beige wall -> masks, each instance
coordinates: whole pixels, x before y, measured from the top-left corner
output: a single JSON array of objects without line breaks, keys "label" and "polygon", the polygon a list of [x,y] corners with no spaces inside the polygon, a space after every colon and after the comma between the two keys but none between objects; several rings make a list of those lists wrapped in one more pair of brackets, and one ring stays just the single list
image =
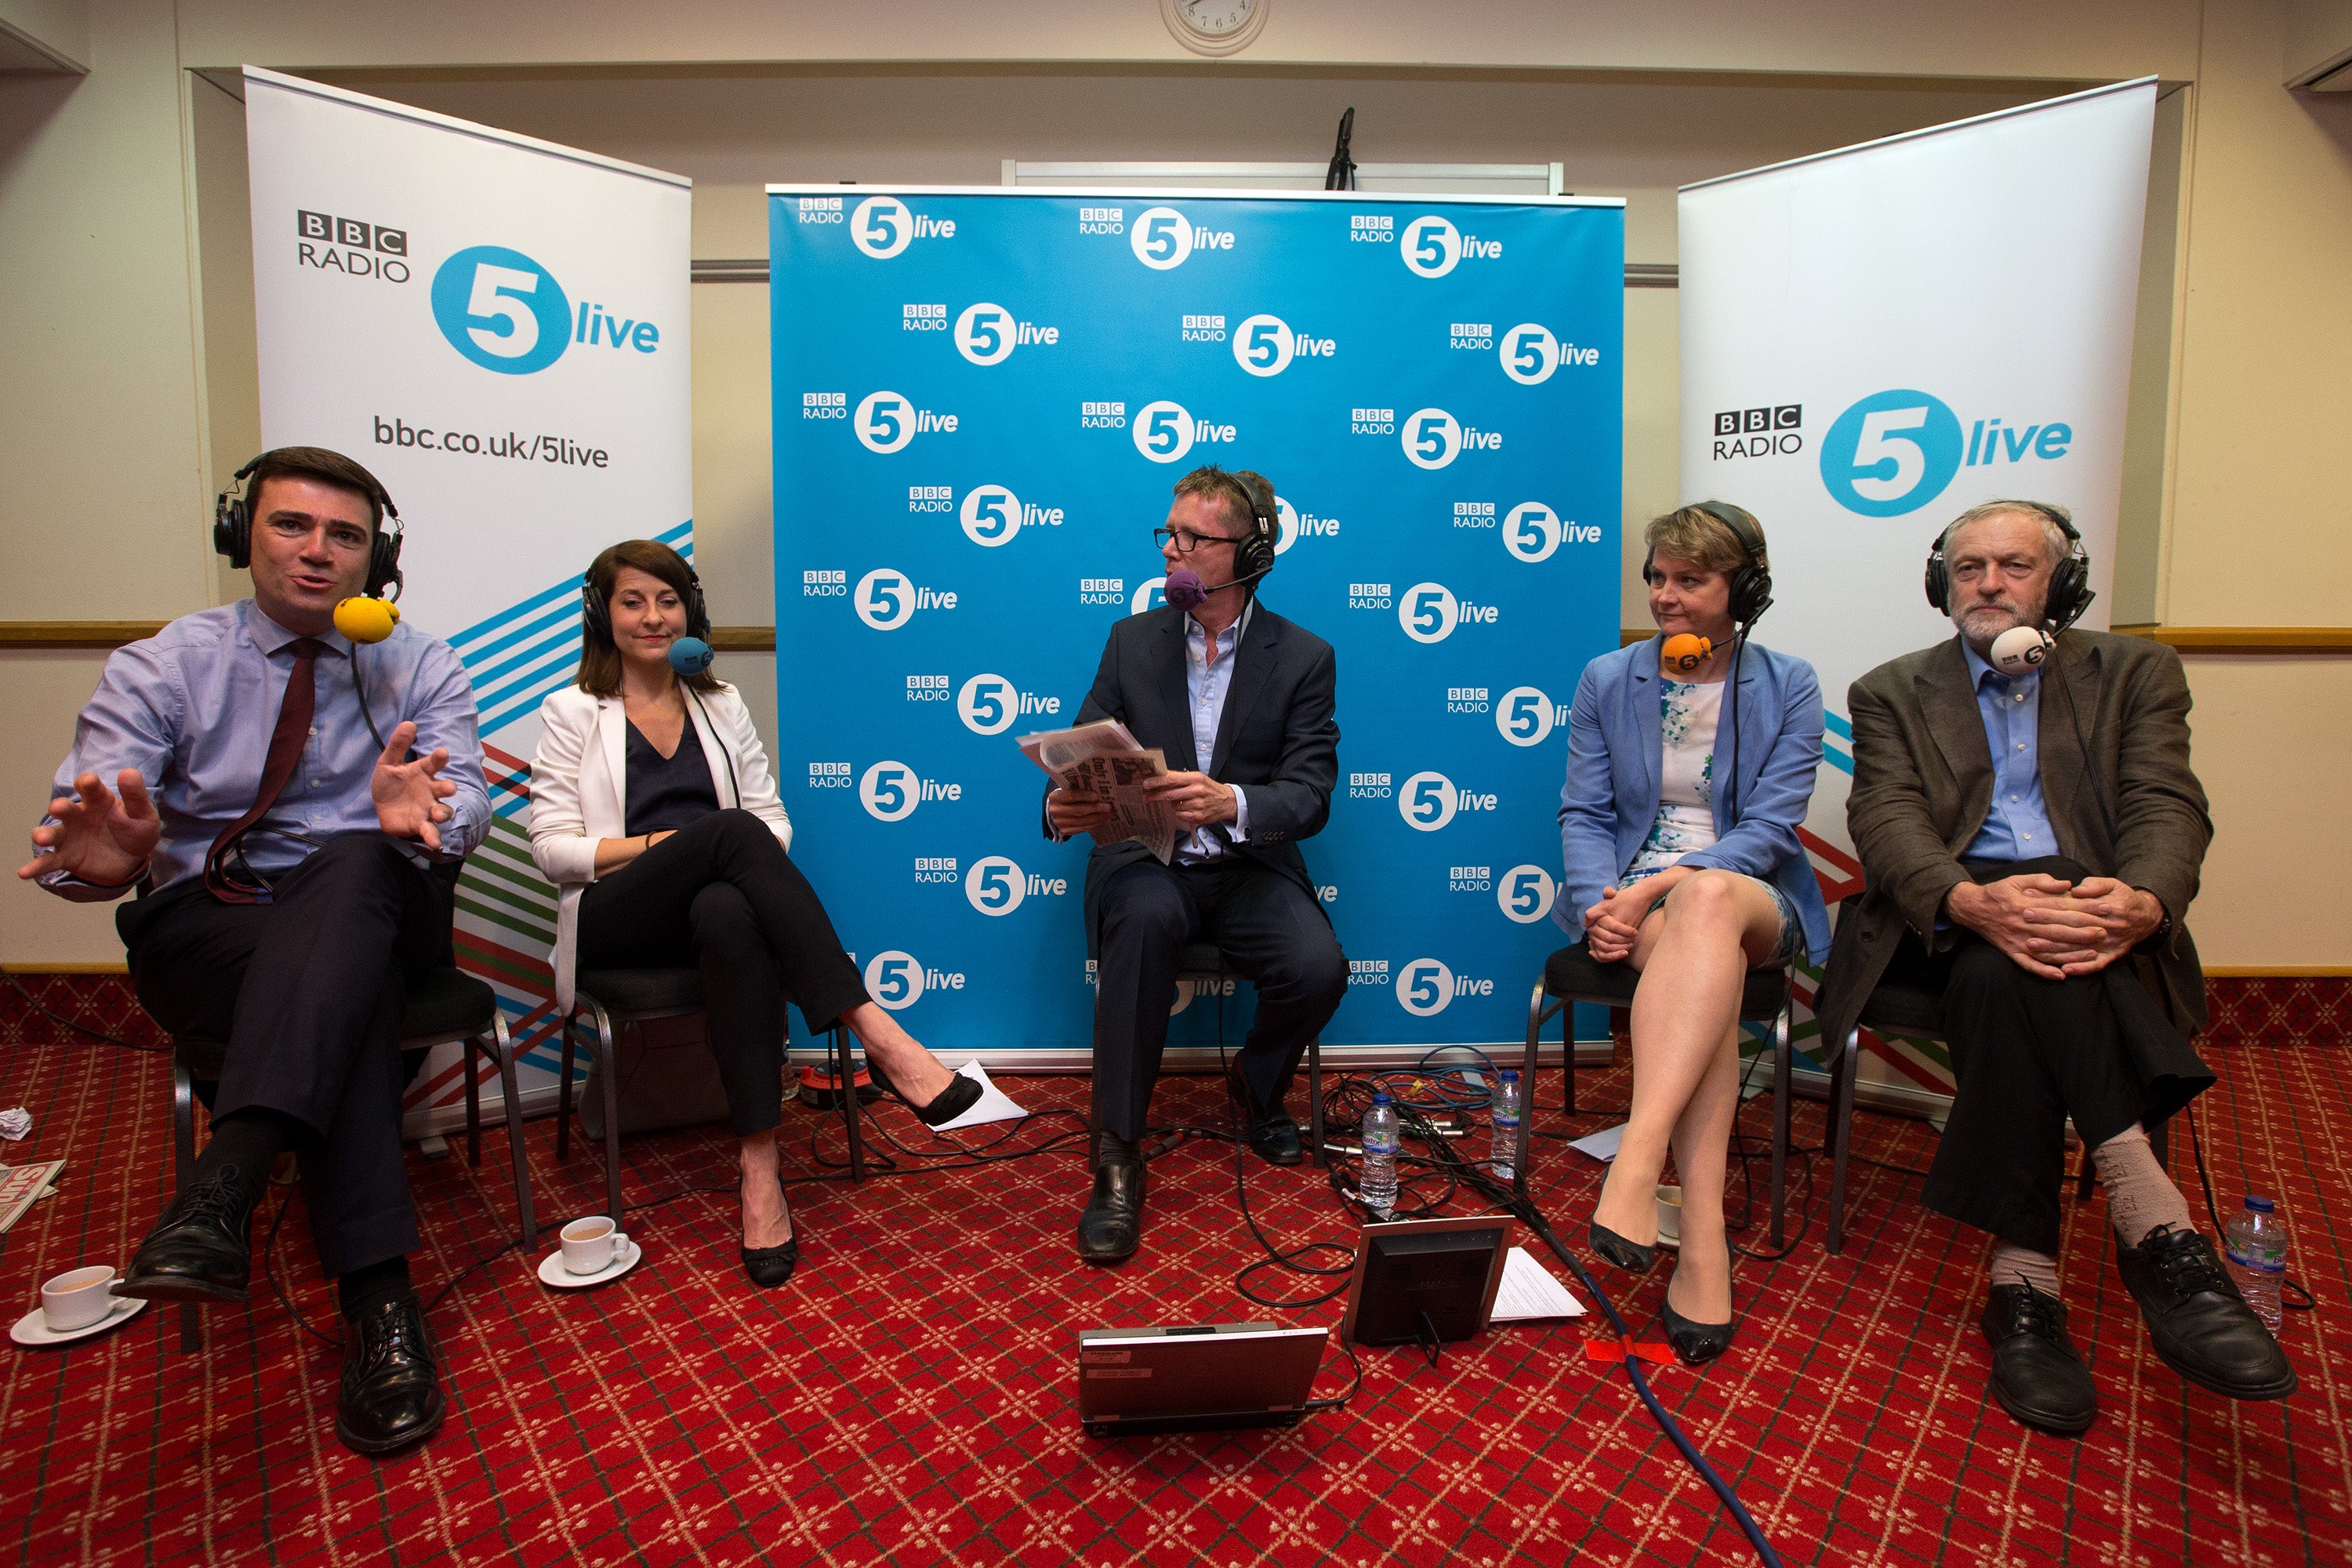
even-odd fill
[{"label": "beige wall", "polygon": [[[2168,100],[2180,176],[2168,273],[2153,280],[2135,377],[2139,409],[2168,439],[2137,447],[2116,607],[2145,604],[2172,623],[2345,624],[2352,616],[2352,577],[2305,572],[2288,595],[2266,559],[2323,559],[2331,525],[2352,259],[2352,106],[2282,90],[2285,26],[2279,0],[2111,0],[2059,7],[2017,0],[1891,10],[1880,4],[1407,4],[1402,0],[1281,0],[1260,43],[1238,64],[1192,62],[1169,40],[1150,1],[1013,0],[994,6],[712,0],[335,7],[257,0],[89,0],[88,78],[0,78],[0,472],[93,475],[83,492],[15,482],[0,490],[0,619],[164,617],[240,591],[203,546],[211,489],[256,439],[237,105],[188,69],[264,63],[692,174],[698,256],[763,254],[760,184],[772,179],[995,182],[1000,158],[1320,158],[1340,108],[1358,107],[1358,157],[1395,162],[1566,161],[1570,189],[1627,196],[1631,259],[1672,260],[1675,184],[2142,72],[2194,86]],[[2212,963],[2347,963],[2352,944],[2278,899],[2263,798],[2280,777],[2344,779],[2343,759],[2317,758],[2307,732],[2263,715],[2352,711],[2352,660],[2191,661],[2200,754],[2221,827],[2195,919]],[[764,292],[755,287],[705,285],[695,289],[697,520],[720,622],[770,619]],[[1674,500],[1675,295],[1628,293],[1626,514],[1636,521]],[[100,655],[0,655],[12,751],[0,763],[0,797],[35,810]],[[15,962],[115,957],[105,911],[67,908],[13,883],[0,893],[0,956]],[[2305,820],[2293,865],[2332,880],[2352,875],[2352,816],[2333,798]],[[772,711],[773,672],[747,656],[728,670]]]}]

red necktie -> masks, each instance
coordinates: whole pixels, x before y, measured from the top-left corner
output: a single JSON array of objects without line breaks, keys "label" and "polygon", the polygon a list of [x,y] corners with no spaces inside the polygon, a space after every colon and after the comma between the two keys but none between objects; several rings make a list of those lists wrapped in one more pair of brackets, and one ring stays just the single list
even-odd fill
[{"label": "red necktie", "polygon": [[223,902],[247,904],[268,901],[268,888],[239,880],[227,868],[242,837],[272,806],[291,775],[310,737],[315,708],[315,661],[329,647],[317,639],[304,637],[287,645],[296,656],[267,753],[257,798],[247,812],[215,838],[205,862],[205,889]]}]

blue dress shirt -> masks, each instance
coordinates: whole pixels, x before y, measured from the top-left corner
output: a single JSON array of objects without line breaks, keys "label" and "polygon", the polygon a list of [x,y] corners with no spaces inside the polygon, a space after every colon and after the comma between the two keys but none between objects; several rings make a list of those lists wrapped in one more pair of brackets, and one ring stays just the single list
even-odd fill
[{"label": "blue dress shirt", "polygon": [[1962,647],[1990,749],[1994,778],[1991,804],[1984,823],[1962,854],[1964,858],[2012,862],[2063,853],[2048,816],[2038,769],[2039,669],[2016,677],[2001,675],[1964,641]]},{"label": "blue dress shirt", "polygon": [[[1206,633],[1199,620],[1187,616],[1185,645],[1187,698],[1196,754],[1192,772],[1202,770],[1213,756],[1227,695],[1231,687],[1239,639],[1255,606],[1254,599],[1238,620],[1217,635],[1214,662],[1209,662]],[[1236,818],[1233,823],[1202,826],[1177,841],[1172,859],[1179,864],[1196,864],[1223,857],[1231,845],[1247,838],[1247,795],[1239,786],[1233,786],[1236,801]]]},{"label": "blue dress shirt", "polygon": [[[199,875],[215,837],[247,812],[257,796],[263,766],[296,657],[288,647],[299,638],[247,600],[181,617],[151,638],[127,645],[110,657],[98,689],[79,717],[74,746],[54,777],[53,795],[72,796],[79,773],[95,771],[110,790],[121,769],[134,768],[145,778],[163,826],[150,870],[157,890]],[[271,811],[243,840],[244,860],[263,878],[290,868],[331,836],[380,829],[369,786],[381,750],[362,714],[353,660],[376,726],[387,736],[403,720],[415,722],[419,754],[446,746],[450,758],[440,777],[457,786],[449,821],[438,825],[443,858],[462,857],[483,841],[490,816],[473,691],[461,662],[449,646],[403,623],[386,641],[358,649],[337,632],[318,638],[329,649],[314,664],[316,703],[310,738]],[[57,870],[38,879],[47,889],[80,902],[110,900],[129,889],[98,887]]]}]

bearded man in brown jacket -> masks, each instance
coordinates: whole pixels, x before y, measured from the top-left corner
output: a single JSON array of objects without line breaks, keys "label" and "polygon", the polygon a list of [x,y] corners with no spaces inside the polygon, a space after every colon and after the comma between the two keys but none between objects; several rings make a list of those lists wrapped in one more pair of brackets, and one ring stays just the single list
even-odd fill
[{"label": "bearded man in brown jacket", "polygon": [[[1843,1040],[1880,983],[1938,997],[1958,1091],[1922,1195],[1927,1206],[1992,1234],[1991,1285],[1980,1323],[1992,1350],[1991,1392],[2025,1424],[2069,1435],[2085,1430],[2096,1415],[2095,1389],[2066,1329],[2057,1272],[2065,1121],[2071,1116],[2105,1184],[2121,1269],[2160,1357],[2190,1381],[2236,1399],[2278,1399],[2295,1389],[2296,1374],[2222,1268],[2147,1135],[2214,1080],[2186,1038],[2206,1023],[2202,974],[2184,920],[2212,831],[2203,791],[2189,765],[2189,689],[2177,655],[2149,640],[2067,628],[2090,598],[2081,542],[2063,508],[2013,500],[1973,507],[1945,530],[1928,561],[1928,598],[1955,622],[1958,637],[1873,669],[1850,688],[1855,772],[1847,816],[1869,891],[1844,908],[1816,1006],[1824,1040]],[[1994,639],[2018,626],[2046,629],[2021,639],[2032,659],[2006,674],[1992,662]]]}]

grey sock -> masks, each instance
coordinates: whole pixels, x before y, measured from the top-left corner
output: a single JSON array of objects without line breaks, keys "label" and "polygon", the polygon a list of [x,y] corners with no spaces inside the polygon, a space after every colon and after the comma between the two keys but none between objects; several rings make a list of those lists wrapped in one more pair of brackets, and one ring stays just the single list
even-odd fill
[{"label": "grey sock", "polygon": [[1990,1284],[1996,1287],[2023,1283],[2046,1295],[2057,1298],[2060,1289],[2057,1257],[2032,1250],[2004,1241],[1997,1241],[1990,1259]]},{"label": "grey sock", "polygon": [[2125,1246],[2138,1247],[2152,1229],[2168,1225],[2188,1231],[2194,1228],[2187,1201],[2157,1160],[2144,1128],[2134,1126],[2098,1145],[2091,1153],[2101,1183],[2106,1190],[2110,1221]]}]

